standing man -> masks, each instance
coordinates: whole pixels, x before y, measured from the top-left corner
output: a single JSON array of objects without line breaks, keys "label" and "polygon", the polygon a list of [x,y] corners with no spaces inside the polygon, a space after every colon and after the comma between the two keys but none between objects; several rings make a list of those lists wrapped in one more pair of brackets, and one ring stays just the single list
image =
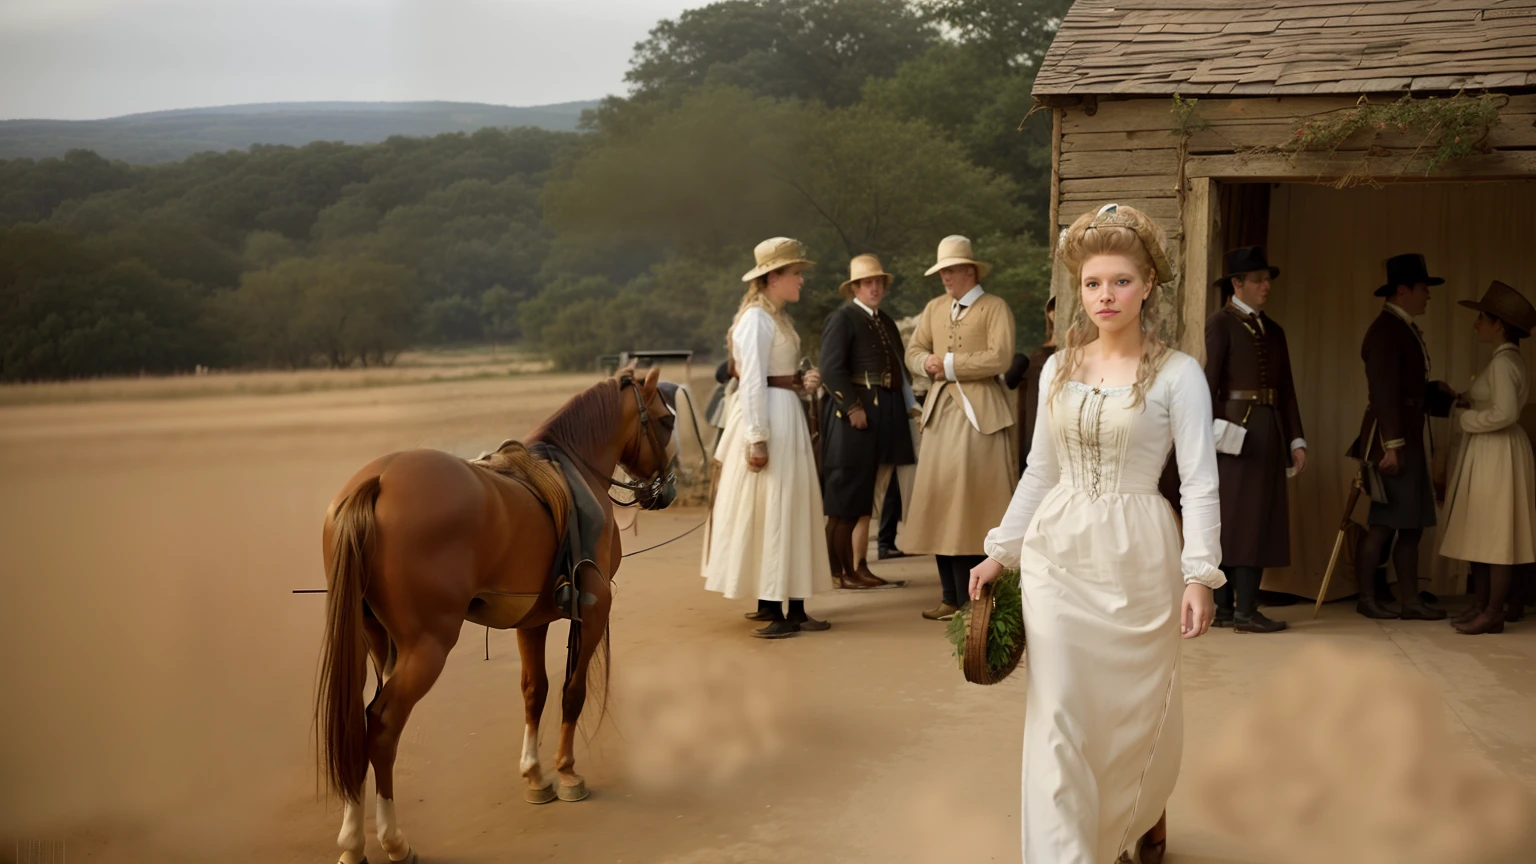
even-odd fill
[{"label": "standing man", "polygon": [[907,381],[901,337],[894,321],[879,308],[892,280],[875,255],[860,255],[850,262],[850,278],[839,287],[847,302],[834,311],[825,322],[821,347],[822,377],[830,397],[824,401],[822,423],[823,436],[822,487],[829,550],[833,560],[833,575],[843,588],[865,589],[891,586],[870,571],[866,562],[871,511],[884,502],[897,465],[910,465],[916,460],[908,422],[908,409],[915,406]]},{"label": "standing man", "polygon": [[[1458,394],[1442,381],[1430,382],[1431,360],[1421,332],[1413,320],[1426,312],[1432,286],[1444,284],[1444,279],[1429,275],[1423,255],[1406,253],[1386,260],[1387,281],[1374,294],[1386,299],[1383,310],[1367,331],[1361,348],[1370,396],[1359,434],[1348,454],[1373,466],[1380,478],[1379,489],[1370,506],[1367,531],[1360,540],[1355,561],[1359,598],[1356,611],[1367,617],[1380,619],[1441,620],[1447,612],[1422,603],[1418,590],[1419,545],[1424,528],[1436,525],[1436,505],[1426,446],[1426,417],[1447,417]],[[1392,558],[1399,580],[1400,612],[1379,605],[1373,575],[1395,535]]]},{"label": "standing man", "polygon": [[1218,470],[1220,479],[1222,568],[1228,584],[1215,592],[1217,608],[1214,626],[1232,626],[1239,633],[1271,633],[1286,629],[1286,623],[1270,619],[1258,610],[1258,597],[1264,569],[1290,566],[1287,476],[1305,467],[1306,449],[1283,328],[1263,313],[1273,280],[1281,271],[1267,263],[1264,247],[1253,246],[1229,251],[1225,256],[1225,273],[1214,285],[1229,288],[1230,300],[1209,319],[1206,329],[1206,374],[1212,397],[1218,447]]},{"label": "standing man", "polygon": [[1011,431],[1015,423],[1014,406],[1000,377],[1013,360],[1015,321],[1006,301],[985,292],[980,283],[991,267],[974,259],[970,240],[957,234],[940,241],[936,263],[924,275],[940,274],[946,292],[926,305],[906,353],[908,368],[933,380],[919,420],[922,436],[912,498],[914,506],[907,515],[901,544],[908,553],[936,555],[942,591],[941,604],[922,615],[930,620],[949,620],[968,596],[971,569],[985,559],[984,540],[987,532],[1003,518],[1019,476]]}]

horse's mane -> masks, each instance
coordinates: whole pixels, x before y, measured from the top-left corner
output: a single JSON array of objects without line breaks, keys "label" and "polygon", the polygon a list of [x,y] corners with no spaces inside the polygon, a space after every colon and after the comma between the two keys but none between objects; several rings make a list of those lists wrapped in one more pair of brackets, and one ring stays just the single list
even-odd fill
[{"label": "horse's mane", "polygon": [[619,378],[611,378],[596,384],[574,397],[526,438],[529,443],[545,442],[555,444],[566,452],[589,462],[593,461],[601,449],[611,441],[612,427],[622,413],[621,385]]}]

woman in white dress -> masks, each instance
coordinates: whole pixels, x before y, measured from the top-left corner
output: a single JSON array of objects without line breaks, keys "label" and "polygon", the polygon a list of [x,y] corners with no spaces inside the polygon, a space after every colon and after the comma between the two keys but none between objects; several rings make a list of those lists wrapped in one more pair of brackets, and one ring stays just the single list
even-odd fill
[{"label": "woman in white dress", "polygon": [[713,457],[721,464],[720,482],[713,507],[703,569],[707,589],[732,598],[756,596],[759,608],[745,617],[767,624],[753,633],[760,638],[783,638],[800,632],[827,630],[831,624],[809,617],[803,602],[812,594],[832,588],[820,490],[812,445],[799,391],[819,387],[820,377],[814,369],[797,381],[801,341],[784,307],[799,300],[805,269],[811,266],[799,241],[775,237],[755,247],[756,267],[742,277],[749,285],[726,341],[740,386],[726,409],[726,421]]},{"label": "woman in white dress", "polygon": [[[1077,219],[1061,242],[1061,261],[1077,278],[1079,292],[1058,297],[1058,313],[1070,322],[1063,345],[1042,370],[1039,406],[1028,465],[1002,522],[986,538],[987,559],[972,571],[971,594],[1012,567],[1020,570],[1028,664],[1021,814],[1023,854],[1026,864],[1112,864],[1134,853],[1143,864],[1160,862],[1165,848],[1165,806],[1176,781],[1181,755],[1180,640],[1205,633],[1214,615],[1212,589],[1225,583],[1219,568],[1220,515],[1211,401],[1204,374],[1196,359],[1163,346],[1158,330],[1159,287],[1172,278],[1160,232],[1154,221],[1135,209],[1111,204]],[[1157,491],[1170,448],[1176,452],[1181,485],[1183,548],[1171,506]]]},{"label": "woman in white dress", "polygon": [[1506,615],[1505,603],[1510,593],[1513,565],[1536,562],[1536,474],[1531,443],[1518,421],[1529,395],[1525,364],[1517,345],[1536,325],[1536,308],[1512,287],[1495,280],[1480,302],[1461,301],[1460,305],[1479,311],[1474,327],[1480,342],[1496,345],[1491,361],[1457,403],[1467,409],[1459,415],[1459,426],[1466,435],[1447,487],[1441,556],[1471,562],[1476,578],[1476,600],[1470,609],[1451,623],[1462,633],[1472,635],[1503,632]]}]

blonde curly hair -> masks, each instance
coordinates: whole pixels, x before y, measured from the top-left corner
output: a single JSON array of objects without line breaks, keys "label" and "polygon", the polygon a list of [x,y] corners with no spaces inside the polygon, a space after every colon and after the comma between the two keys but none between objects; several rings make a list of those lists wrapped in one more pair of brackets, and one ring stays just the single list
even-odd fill
[{"label": "blonde curly hair", "polygon": [[1132,207],[1115,204],[1107,204],[1079,217],[1064,233],[1057,251],[1057,260],[1073,277],[1074,290],[1057,297],[1057,333],[1064,332],[1055,375],[1051,385],[1050,400],[1052,405],[1060,391],[1081,366],[1085,347],[1098,338],[1098,327],[1088,316],[1082,302],[1081,283],[1082,267],[1088,259],[1101,255],[1121,255],[1136,263],[1152,287],[1141,308],[1139,325],[1143,336],[1142,352],[1133,389],[1133,407],[1143,404],[1146,391],[1166,358],[1167,348],[1161,334],[1162,292],[1173,276],[1165,248],[1165,234],[1151,217]]}]

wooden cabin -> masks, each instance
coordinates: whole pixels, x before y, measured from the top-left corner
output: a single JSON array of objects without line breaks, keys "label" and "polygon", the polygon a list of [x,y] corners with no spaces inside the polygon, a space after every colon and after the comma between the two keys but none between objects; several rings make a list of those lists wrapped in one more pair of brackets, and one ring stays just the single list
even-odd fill
[{"label": "wooden cabin", "polygon": [[[1293,567],[1267,574],[1265,588],[1313,597],[1321,583],[1356,464],[1344,457],[1367,399],[1359,343],[1382,303],[1371,292],[1384,281],[1383,259],[1402,252],[1425,253],[1432,273],[1446,278],[1420,323],[1433,356],[1433,375],[1463,390],[1490,357],[1471,332],[1474,315],[1455,301],[1479,298],[1493,278],[1509,283],[1536,301],[1536,0],[1076,0],[1043,61],[1032,93],[1053,118],[1051,220],[1059,232],[1085,211],[1111,201],[1137,206],[1159,220],[1169,236],[1177,277],[1165,318],[1180,349],[1203,359],[1203,325],[1221,299],[1212,287],[1225,249],[1261,243],[1281,271],[1266,310],[1287,331],[1309,449],[1309,469],[1291,481]],[[1433,556],[1439,541],[1425,537],[1427,588],[1455,591],[1462,568]],[[1440,460],[1457,444],[1451,425],[1443,420],[1431,423]],[[1355,592],[1347,548],[1329,597]],[[1057,272],[1054,290],[1072,290],[1070,275]],[[1536,374],[1536,344],[1521,346]]]}]

